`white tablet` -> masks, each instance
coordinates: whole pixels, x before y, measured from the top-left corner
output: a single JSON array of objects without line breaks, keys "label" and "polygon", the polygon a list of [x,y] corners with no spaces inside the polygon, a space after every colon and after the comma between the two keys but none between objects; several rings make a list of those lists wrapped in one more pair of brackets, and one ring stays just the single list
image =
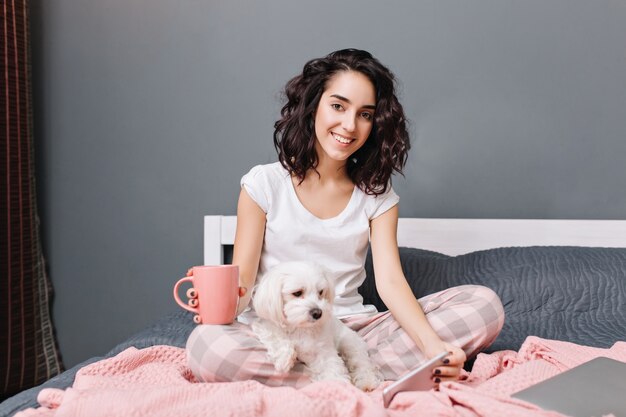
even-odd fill
[{"label": "white tablet", "polygon": [[433,372],[436,367],[444,365],[442,360],[450,353],[446,351],[441,353],[407,373],[383,390],[383,396],[384,406],[388,407],[392,399],[398,392],[405,391],[422,391],[429,390],[436,387],[436,384],[433,380]]}]

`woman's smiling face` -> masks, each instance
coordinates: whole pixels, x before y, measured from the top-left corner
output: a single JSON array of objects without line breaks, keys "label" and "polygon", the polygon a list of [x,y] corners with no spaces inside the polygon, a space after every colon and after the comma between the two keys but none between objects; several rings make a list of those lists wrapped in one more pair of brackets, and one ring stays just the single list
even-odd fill
[{"label": "woman's smiling face", "polygon": [[327,157],[335,161],[345,161],[355,152],[364,145],[372,129],[376,102],[376,95],[374,86],[366,76],[361,73],[352,71],[341,71],[334,75],[328,82],[326,88],[321,97],[315,115],[315,132],[317,140],[316,147],[319,161]]}]

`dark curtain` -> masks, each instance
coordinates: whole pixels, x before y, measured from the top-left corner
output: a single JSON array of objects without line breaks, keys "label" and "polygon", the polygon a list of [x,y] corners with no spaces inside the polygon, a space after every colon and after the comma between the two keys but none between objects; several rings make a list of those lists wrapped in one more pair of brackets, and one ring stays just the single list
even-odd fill
[{"label": "dark curtain", "polygon": [[34,172],[32,102],[31,81],[28,0],[0,0],[0,61],[2,78],[0,86],[0,210],[0,400],[26,389],[39,384],[60,372],[62,367],[50,315],[51,284],[46,275],[40,241],[36,206]]}]

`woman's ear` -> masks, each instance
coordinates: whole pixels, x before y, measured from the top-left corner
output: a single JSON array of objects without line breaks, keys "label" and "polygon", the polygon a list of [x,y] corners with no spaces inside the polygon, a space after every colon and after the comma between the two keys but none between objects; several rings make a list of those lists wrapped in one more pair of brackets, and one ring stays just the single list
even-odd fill
[{"label": "woman's ear", "polygon": [[283,326],[285,318],[283,310],[284,304],[282,292],[282,288],[284,279],[282,274],[270,271],[261,278],[253,297],[253,305],[256,312],[259,317],[270,321]]}]

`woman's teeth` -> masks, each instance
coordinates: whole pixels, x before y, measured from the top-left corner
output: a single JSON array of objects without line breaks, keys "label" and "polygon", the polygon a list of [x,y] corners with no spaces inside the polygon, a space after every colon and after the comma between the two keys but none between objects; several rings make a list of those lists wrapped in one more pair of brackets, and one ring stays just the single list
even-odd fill
[{"label": "woman's teeth", "polygon": [[339,142],[343,144],[348,144],[352,142],[354,140],[352,139],[348,139],[333,133],[333,137]]}]

